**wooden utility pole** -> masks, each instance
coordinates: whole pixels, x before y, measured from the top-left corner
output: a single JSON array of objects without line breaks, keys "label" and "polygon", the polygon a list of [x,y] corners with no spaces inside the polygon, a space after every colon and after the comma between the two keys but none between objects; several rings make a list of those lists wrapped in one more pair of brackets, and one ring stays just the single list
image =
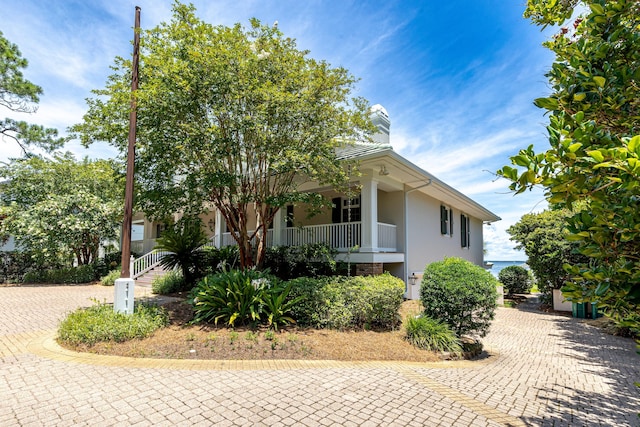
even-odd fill
[{"label": "wooden utility pole", "polygon": [[137,123],[136,102],[136,92],[138,88],[138,75],[140,32],[140,7],[136,6],[135,11],[134,39],[131,88],[131,102],[130,106],[128,144],[125,194],[124,215],[122,230],[122,239],[121,278],[130,278],[132,274],[130,270],[131,242],[131,238],[134,180],[135,156],[136,127]]}]

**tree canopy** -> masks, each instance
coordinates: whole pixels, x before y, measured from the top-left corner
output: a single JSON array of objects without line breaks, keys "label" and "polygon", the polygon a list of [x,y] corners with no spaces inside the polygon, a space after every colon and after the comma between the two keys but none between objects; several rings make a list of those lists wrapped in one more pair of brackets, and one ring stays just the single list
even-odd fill
[{"label": "tree canopy", "polygon": [[[510,159],[513,166],[505,166],[497,173],[513,181],[511,188],[519,194],[534,185],[544,185],[548,202],[571,205],[578,200],[586,200],[587,208],[567,219],[567,240],[579,242],[581,254],[589,257],[589,263],[565,267],[573,279],[562,288],[565,296],[574,301],[597,301],[600,307],[620,321],[640,326],[640,212],[638,208],[640,175],[640,3],[632,0],[587,0],[583,1],[529,0],[525,15],[541,26],[561,24],[560,32],[544,44],[557,55],[548,76],[552,89],[551,96],[535,99],[535,104],[549,112],[549,150],[537,154],[531,146]],[[579,10],[585,10],[581,15],[573,17]]]},{"label": "tree canopy", "polygon": [[[18,46],[12,43],[3,36],[0,31],[0,106],[14,112],[30,113],[35,112],[39,97],[42,93],[42,88],[36,85],[25,78],[22,72],[28,65],[28,61],[22,56]],[[0,121],[0,137],[10,139],[17,143],[26,155],[29,146],[37,146],[49,151],[61,147],[65,141],[64,137],[59,139],[57,130],[9,118]]]},{"label": "tree canopy", "polygon": [[51,160],[35,157],[15,160],[0,170],[0,175],[8,180],[0,186],[3,220],[0,227],[3,234],[13,235],[20,248],[30,252],[39,258],[43,264],[58,265],[70,265],[74,259],[79,265],[89,264],[96,259],[101,241],[117,238],[118,225],[121,224],[123,180],[111,161],[101,160],[91,161],[87,159],[78,162],[70,153],[62,155],[58,154]]},{"label": "tree canopy", "polygon": [[537,280],[539,290],[549,299],[552,289],[560,289],[571,276],[564,269],[564,265],[577,265],[588,260],[585,256],[578,253],[579,243],[568,241],[565,237],[565,230],[567,226],[567,219],[573,215],[573,211],[563,208],[525,215],[507,230],[512,240],[518,242],[516,249],[523,249],[528,258],[527,263]]},{"label": "tree canopy", "polygon": [[[368,105],[363,99],[351,97],[356,79],[346,70],[308,57],[308,52],[299,50],[294,39],[286,38],[277,28],[264,25],[254,18],[247,29],[237,23],[234,27],[214,26],[197,18],[193,7],[175,2],[171,21],[141,34],[140,55],[140,85],[136,94],[138,121],[136,171],[138,205],[150,218],[162,218],[177,212],[194,215],[211,206],[219,209],[240,248],[241,262],[245,267],[261,263],[264,255],[266,231],[279,208],[288,203],[318,201],[313,195],[296,190],[301,182],[312,180],[328,186],[339,187],[348,181],[347,173],[336,157],[335,149],[349,140],[364,137],[372,130],[368,115]],[[113,75],[108,79],[105,89],[95,91],[96,97],[88,100],[89,108],[83,122],[72,129],[86,145],[98,140],[108,141],[124,152],[127,139],[129,99],[130,60],[116,58]],[[255,230],[249,230],[249,217],[258,218]]]}]

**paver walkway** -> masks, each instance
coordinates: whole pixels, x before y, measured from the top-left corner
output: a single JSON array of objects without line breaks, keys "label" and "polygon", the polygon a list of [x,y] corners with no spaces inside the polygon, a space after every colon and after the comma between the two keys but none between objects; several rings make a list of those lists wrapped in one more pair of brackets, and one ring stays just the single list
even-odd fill
[{"label": "paver walkway", "polygon": [[[92,304],[90,298],[113,301],[113,289],[96,286],[24,286],[20,287],[0,287],[0,426],[82,425],[101,426],[121,425],[324,426],[640,426],[640,395],[633,383],[640,380],[640,360],[632,340],[607,335],[576,320],[525,309],[499,309],[491,332],[483,341],[498,355],[483,361],[440,364],[266,361],[258,362],[175,361],[86,356],[59,349],[52,338],[59,320],[71,309]],[[138,295],[148,291],[137,288]]]}]

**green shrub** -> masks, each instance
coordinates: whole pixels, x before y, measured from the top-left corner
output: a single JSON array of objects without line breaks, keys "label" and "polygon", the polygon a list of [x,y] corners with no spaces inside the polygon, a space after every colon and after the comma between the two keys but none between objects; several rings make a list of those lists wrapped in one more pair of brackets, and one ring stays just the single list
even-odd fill
[{"label": "green shrub", "polygon": [[163,276],[158,276],[153,279],[152,284],[152,293],[156,294],[165,295],[174,293],[184,289],[185,283],[182,273],[178,270],[171,270],[166,272]]},{"label": "green shrub", "polygon": [[462,346],[455,332],[444,322],[424,316],[408,317],[405,325],[406,339],[413,345],[422,349],[434,351],[449,352],[459,356],[462,354]]},{"label": "green shrub", "polygon": [[499,272],[498,279],[503,285],[505,289],[509,294],[522,293],[529,293],[531,289],[532,283],[531,276],[528,270],[518,265],[512,265],[506,267]]},{"label": "green shrub", "polygon": [[371,327],[389,329],[395,327],[400,321],[398,311],[403,300],[404,284],[401,280],[386,273],[378,276],[357,277],[305,278],[299,278],[289,281],[292,286],[290,298],[299,298],[299,302],[292,308],[292,315],[300,325],[316,327],[337,329]]},{"label": "green shrub", "polygon": [[334,275],[336,271],[336,265],[335,257],[337,254],[337,250],[330,248],[327,244],[318,243],[316,244],[308,244],[300,246],[280,246],[267,248],[265,255],[264,266],[273,274],[282,280],[288,280],[300,277],[313,277]]},{"label": "green shrub", "polygon": [[10,251],[0,252],[0,281],[10,283],[17,283],[23,280],[24,275],[28,272],[37,269],[41,266],[36,258],[34,258],[30,252]]},{"label": "green shrub", "polygon": [[115,281],[120,278],[121,272],[120,268],[119,270],[114,270],[110,271],[107,275],[103,276],[100,280],[100,284],[104,286],[113,286],[115,285]]},{"label": "green shrub", "polygon": [[198,280],[209,275],[232,269],[236,269],[239,264],[239,250],[237,246],[228,246],[220,248],[207,246],[200,249],[202,258],[197,270]]},{"label": "green shrub", "polygon": [[430,263],[425,269],[420,292],[425,315],[432,318],[444,321],[460,336],[468,334],[477,334],[485,337],[495,313],[497,293],[496,288],[498,283],[492,274],[480,267],[460,258],[448,258],[443,261]]},{"label": "green shrub", "polygon": [[37,270],[26,273],[23,278],[23,282],[28,283],[48,283],[57,284],[80,283],[88,283],[96,280],[95,270],[93,265],[82,265],[82,266],[48,270]]},{"label": "green shrub", "polygon": [[156,306],[137,303],[133,314],[129,315],[115,312],[112,305],[98,303],[93,306],[76,310],[67,316],[61,323],[58,330],[58,340],[62,343],[75,346],[81,344],[92,345],[98,342],[111,341],[120,342],[136,338],[143,338],[149,336],[156,330],[167,325],[169,321],[168,315],[164,309]]},{"label": "green shrub", "polygon": [[297,299],[287,299],[291,286],[281,284],[274,276],[254,270],[231,270],[207,276],[192,290],[189,300],[195,310],[194,323],[203,322],[212,322],[216,324],[221,321],[230,326],[237,324],[258,323],[266,323],[271,327],[277,328],[281,325],[295,322],[289,315],[291,308],[297,303]]}]

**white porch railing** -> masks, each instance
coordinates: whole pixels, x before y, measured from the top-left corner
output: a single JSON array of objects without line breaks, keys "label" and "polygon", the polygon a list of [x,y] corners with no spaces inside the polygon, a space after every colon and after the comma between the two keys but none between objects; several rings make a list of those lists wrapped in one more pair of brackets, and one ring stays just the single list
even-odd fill
[{"label": "white porch railing", "polygon": [[[323,243],[342,252],[348,251],[361,246],[361,237],[362,227],[361,222],[314,225],[299,227],[288,227],[281,230],[280,244],[284,246],[299,246],[307,244]],[[378,223],[378,252],[395,252],[397,248],[397,225]],[[131,272],[132,278],[137,278],[157,265],[167,252],[154,250],[133,261]],[[226,232],[221,235],[221,247],[237,245],[230,232]],[[273,229],[267,230],[266,243],[268,247],[273,246]],[[216,246],[217,237],[213,236],[204,246]],[[142,246],[143,241],[133,241],[132,251],[137,252],[135,244]],[[145,245],[151,244],[151,241],[144,241]],[[155,245],[155,239],[152,243]]]},{"label": "white porch railing", "polygon": [[323,243],[340,251],[345,251],[361,245],[361,222],[353,222],[351,223],[329,224],[305,226],[301,227],[287,227],[282,230],[282,237],[281,241],[283,246],[299,246],[307,244]]},{"label": "white porch railing", "polygon": [[130,272],[131,278],[135,279],[139,277],[156,266],[166,254],[169,254],[169,252],[163,251],[156,251],[154,250],[136,259],[132,263],[132,267]]},{"label": "white porch railing", "polygon": [[378,229],[378,247],[379,251],[384,252],[395,252],[397,249],[397,226],[395,225],[383,223],[378,223],[377,227]]}]

